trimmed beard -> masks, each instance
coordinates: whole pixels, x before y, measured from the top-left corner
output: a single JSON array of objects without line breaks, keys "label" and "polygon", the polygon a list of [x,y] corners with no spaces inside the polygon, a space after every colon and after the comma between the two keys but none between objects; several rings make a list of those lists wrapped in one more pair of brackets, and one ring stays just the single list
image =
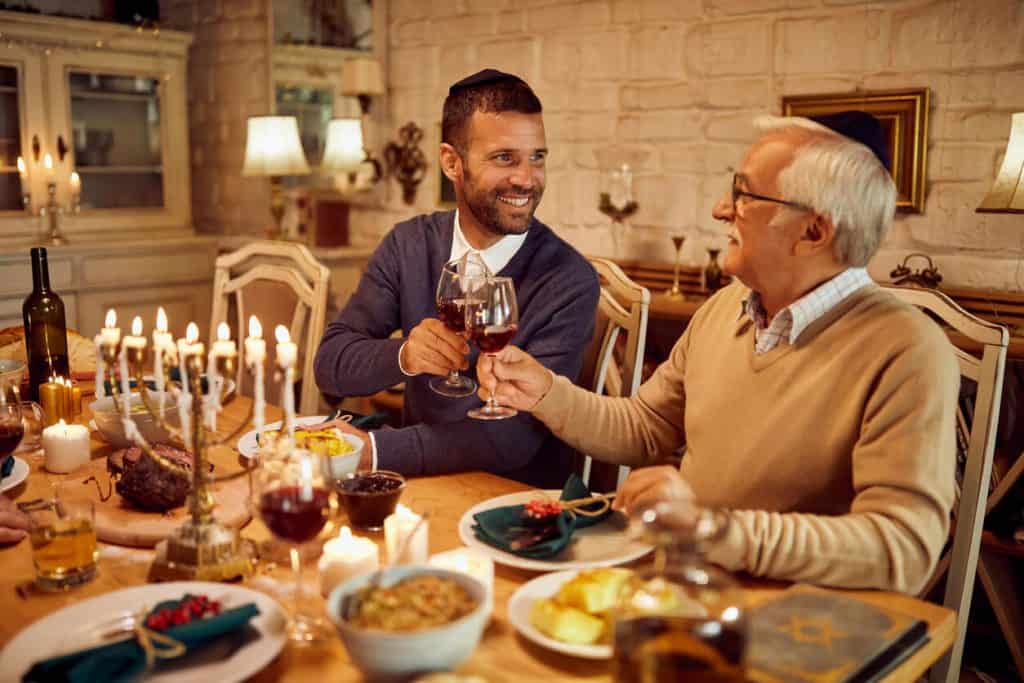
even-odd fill
[{"label": "trimmed beard", "polygon": [[[534,187],[530,194],[531,209],[527,217],[524,225],[515,224],[509,225],[503,222],[499,206],[501,190],[497,189],[487,193],[476,192],[472,174],[467,165],[463,161],[463,191],[466,204],[468,209],[476,219],[477,223],[493,234],[501,236],[512,235],[520,235],[526,233],[532,223],[536,209],[543,194],[543,187]],[[513,187],[513,191],[519,194],[523,193]]]}]

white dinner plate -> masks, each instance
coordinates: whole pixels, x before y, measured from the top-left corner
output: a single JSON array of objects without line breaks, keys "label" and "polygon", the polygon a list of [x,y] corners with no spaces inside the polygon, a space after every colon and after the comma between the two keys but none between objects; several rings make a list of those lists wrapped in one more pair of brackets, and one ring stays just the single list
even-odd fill
[{"label": "white dinner plate", "polygon": [[167,662],[145,680],[152,682],[175,683],[233,683],[245,680],[267,666],[279,654],[287,639],[285,613],[277,602],[267,595],[240,586],[207,582],[172,582],[145,585],[107,593],[91,599],[76,602],[37,621],[20,631],[0,653],[0,680],[18,680],[36,661],[91,644],[88,639],[93,631],[114,616],[156,604],[164,600],[180,599],[185,593],[202,594],[221,601],[226,609],[254,602],[260,611],[249,623],[259,634],[231,651],[211,652],[178,663]]},{"label": "white dinner plate", "polygon": [[[509,566],[530,570],[547,572],[571,569],[584,569],[613,566],[629,562],[642,557],[654,548],[650,545],[627,535],[627,519],[622,513],[616,512],[602,522],[589,527],[576,530],[568,546],[558,554],[548,559],[532,559],[508,553],[477,539],[473,531],[475,514],[493,508],[523,504],[539,496],[536,490],[513,493],[496,497],[475,505],[464,513],[459,523],[459,535],[465,545],[475,548],[488,555],[496,562]],[[547,490],[546,495],[556,500],[562,492],[558,490]]]},{"label": "white dinner plate", "polygon": [[[257,439],[257,431],[254,429],[247,432],[241,437],[237,443],[236,448],[241,455],[246,458],[253,458],[259,453],[259,445]],[[329,416],[323,415],[314,416],[296,417],[295,422],[297,427],[315,425],[323,422],[327,420]],[[264,425],[264,431],[271,431],[280,429],[284,421],[278,421]]]},{"label": "white dinner plate", "polygon": [[509,620],[515,629],[527,639],[547,649],[574,656],[591,659],[609,659],[612,655],[612,646],[608,644],[596,644],[590,645],[565,643],[554,639],[544,634],[532,625],[529,618],[531,607],[536,600],[553,597],[563,585],[578,575],[579,571],[572,570],[544,574],[522,585],[514,592],[509,601],[507,611]]},{"label": "white dinner plate", "polygon": [[15,487],[25,481],[29,473],[29,466],[25,461],[17,457],[12,456],[14,460],[14,465],[9,475],[0,480],[0,492],[6,491]]}]

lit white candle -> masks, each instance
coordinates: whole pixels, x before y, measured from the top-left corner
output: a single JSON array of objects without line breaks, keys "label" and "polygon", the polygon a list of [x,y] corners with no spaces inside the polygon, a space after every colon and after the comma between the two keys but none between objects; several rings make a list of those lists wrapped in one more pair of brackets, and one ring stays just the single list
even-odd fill
[{"label": "lit white candle", "polygon": [[127,348],[144,349],[147,343],[147,339],[142,334],[142,322],[140,316],[135,316],[133,320],[130,335],[126,335],[122,341],[122,347]]},{"label": "lit white candle", "polygon": [[[21,156],[18,156],[16,164],[20,179],[23,184],[27,181],[27,167],[24,160]],[[22,187],[22,193],[26,192],[27,188]]]},{"label": "lit white candle", "polygon": [[[129,423],[134,424],[130,417],[130,410],[131,406],[130,395],[130,379],[127,362],[126,347],[123,345],[119,357],[119,366],[121,389],[122,413],[122,421],[124,425],[126,436],[129,436]],[[113,383],[113,376],[111,380]]]},{"label": "lit white candle", "polygon": [[54,174],[54,163],[51,154],[46,153],[43,160],[43,164],[45,172],[45,176],[48,183],[53,182]]},{"label": "lit white candle", "polygon": [[105,324],[100,333],[103,344],[112,347],[116,347],[120,341],[121,335],[120,329],[117,326],[117,317],[114,309],[109,309],[105,317]]},{"label": "lit white candle", "polygon": [[208,390],[207,395],[204,400],[207,427],[215,431],[217,427],[217,415],[221,407],[220,400],[223,379],[220,375],[217,366],[217,359],[237,356],[235,343],[230,338],[230,329],[226,322],[220,322],[217,328],[217,340],[213,341],[209,355],[207,368]]},{"label": "lit white candle", "polygon": [[468,575],[480,581],[486,589],[488,603],[492,603],[493,599],[494,571],[494,563],[489,557],[480,552],[469,548],[464,547],[433,555],[428,562],[430,566],[436,567]]},{"label": "lit white candle", "polygon": [[77,469],[90,461],[90,449],[89,430],[84,425],[72,424],[66,424],[62,418],[58,423],[44,429],[42,433],[42,444],[44,451],[44,466],[46,470],[55,473],[67,473]]},{"label": "lit white candle", "polygon": [[80,177],[78,173],[72,170],[69,177],[69,184],[72,195],[79,195],[81,192],[81,181]]},{"label": "lit white candle", "polygon": [[323,553],[318,564],[322,594],[326,597],[337,586],[351,578],[376,571],[379,567],[379,550],[377,544],[369,539],[352,535],[348,526],[343,526],[337,538],[330,539],[323,545]]},{"label": "lit white candle", "polygon": [[217,340],[213,343],[211,353],[216,357],[228,357],[235,356],[237,353],[235,342],[230,339],[230,329],[226,322],[221,322],[217,328]]},{"label": "lit white candle", "polygon": [[105,363],[103,359],[103,337],[97,334],[94,338],[96,358],[96,371],[94,385],[94,394],[97,399],[105,398]]},{"label": "lit white candle", "polygon": [[283,396],[282,403],[285,414],[285,426],[288,437],[293,439],[295,426],[294,377],[294,366],[297,356],[297,345],[291,341],[288,329],[282,325],[278,325],[275,329],[277,362],[284,372],[284,379],[282,387]]},{"label": "lit white candle", "polygon": [[157,314],[155,329],[152,334],[154,351],[154,373],[156,389],[159,393],[159,412],[162,417],[165,406],[165,393],[166,387],[163,360],[165,353],[172,358],[175,353],[175,347],[172,335],[168,331],[168,321],[164,308],[160,307]]},{"label": "lit white candle", "polygon": [[193,398],[190,392],[186,358],[192,355],[203,355],[205,348],[203,344],[198,342],[198,327],[194,322],[190,322],[186,329],[186,337],[178,341],[179,372],[181,376],[182,388],[178,398],[178,406],[181,429],[187,450],[192,450],[192,443],[190,422],[191,408]]},{"label": "lit white candle", "polygon": [[402,504],[398,504],[394,513],[384,520],[385,539],[390,564],[420,564],[427,561],[429,553],[428,530],[429,522],[424,520],[421,525],[421,517]]},{"label": "lit white candle", "polygon": [[266,355],[266,343],[262,336],[262,327],[255,316],[250,316],[249,323],[249,335],[245,341],[245,359],[254,375],[254,427],[257,433],[262,433],[265,417],[264,374],[264,363]]}]

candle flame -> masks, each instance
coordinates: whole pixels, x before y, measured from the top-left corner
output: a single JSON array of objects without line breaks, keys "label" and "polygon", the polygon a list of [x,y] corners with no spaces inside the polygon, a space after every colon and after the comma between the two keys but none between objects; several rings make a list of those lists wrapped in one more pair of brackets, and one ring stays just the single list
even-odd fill
[{"label": "candle flame", "polygon": [[72,171],[69,178],[70,184],[72,188],[79,188],[81,184],[80,176],[76,171]]},{"label": "candle flame", "polygon": [[112,328],[116,327],[117,321],[117,317],[116,313],[114,309],[109,309],[106,315],[105,320],[105,328]]},{"label": "candle flame", "polygon": [[230,338],[230,331],[229,327],[226,322],[222,322],[218,325],[217,332],[217,337],[219,341],[228,341]]},{"label": "candle flame", "polygon": [[290,342],[290,335],[288,330],[285,326],[281,325],[277,325],[275,329],[275,336],[278,343],[285,343]]},{"label": "candle flame", "polygon": [[132,323],[131,329],[132,335],[137,336],[141,335],[142,331],[142,322],[140,316],[135,316]]},{"label": "candle flame", "polygon": [[59,421],[58,425],[61,427],[67,427],[67,425],[63,418],[62,417]]},{"label": "candle flame", "polygon": [[165,311],[163,307],[159,307],[158,309],[156,321],[156,328],[158,331],[163,333],[167,332],[168,326],[168,322],[167,317]]},{"label": "candle flame", "polygon": [[187,327],[186,334],[186,339],[187,343],[192,344],[197,343],[199,336],[198,326],[194,322],[190,322]]},{"label": "candle flame", "polygon": [[17,159],[17,169],[20,175],[25,175],[27,172],[27,168],[24,160],[20,155]]},{"label": "candle flame", "polygon": [[54,163],[53,165],[53,160],[51,154],[47,153],[44,156],[43,164],[45,169],[49,171],[53,169]]},{"label": "candle flame", "polygon": [[340,541],[349,542],[352,538],[352,532],[348,526],[342,526],[339,532],[338,538]]},{"label": "candle flame", "polygon": [[252,315],[249,319],[248,327],[249,331],[249,337],[256,338],[262,338],[262,326],[256,316]]}]

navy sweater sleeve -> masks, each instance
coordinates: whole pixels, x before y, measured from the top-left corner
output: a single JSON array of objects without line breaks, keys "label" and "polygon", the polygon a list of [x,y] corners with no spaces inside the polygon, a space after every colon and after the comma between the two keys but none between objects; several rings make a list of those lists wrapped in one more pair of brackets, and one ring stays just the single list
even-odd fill
[{"label": "navy sweater sleeve", "polygon": [[369,395],[406,380],[398,365],[399,350],[404,339],[389,339],[390,335],[400,327],[400,279],[401,275],[396,231],[391,231],[382,241],[371,258],[356,290],[336,320],[327,326],[315,357],[314,370],[317,385],[323,392],[336,396],[360,396]]},{"label": "navy sweater sleeve", "polygon": [[[467,418],[442,424],[418,424],[394,430],[381,430],[374,433],[378,451],[378,468],[398,471],[407,475],[431,475],[473,469],[503,474],[522,469],[532,460],[546,440],[552,438],[549,430],[530,414],[522,412],[512,418],[495,421],[484,421]],[[583,352],[592,335],[599,290],[596,272],[580,258],[577,266],[570,268],[544,289],[546,320],[523,344],[525,350],[554,372],[575,379],[581,369]]]}]

